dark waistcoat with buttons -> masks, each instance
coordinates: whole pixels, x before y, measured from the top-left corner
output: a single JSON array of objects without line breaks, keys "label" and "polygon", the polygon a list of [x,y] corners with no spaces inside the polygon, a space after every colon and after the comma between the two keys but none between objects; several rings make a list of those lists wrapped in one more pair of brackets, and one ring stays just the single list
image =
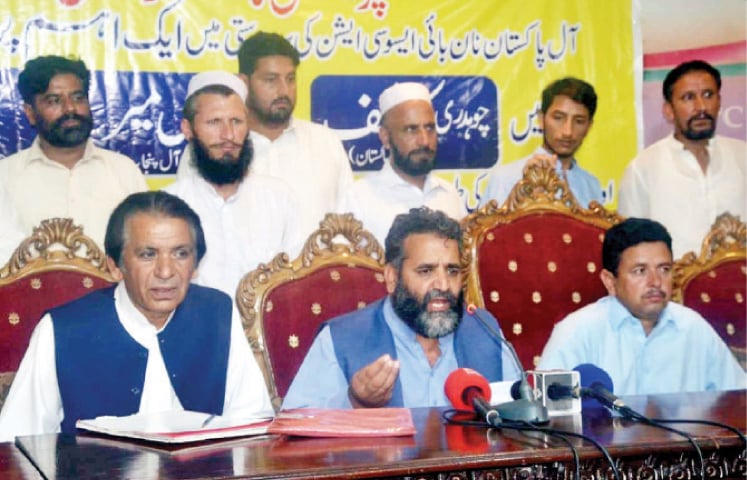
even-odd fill
[{"label": "dark waistcoat with buttons", "polygon": [[[122,416],[137,413],[140,405],[148,356],[148,351],[131,337],[120,323],[115,308],[112,287],[94,292],[82,298],[50,311],[54,327],[56,370],[64,414],[61,429],[63,433],[74,433],[76,420],[93,418],[104,415]],[[158,334],[159,347],[174,391],[185,409],[221,415],[223,408],[230,341],[232,306],[230,297],[215,289],[190,285],[187,295],[175,311],[167,326]]]}]

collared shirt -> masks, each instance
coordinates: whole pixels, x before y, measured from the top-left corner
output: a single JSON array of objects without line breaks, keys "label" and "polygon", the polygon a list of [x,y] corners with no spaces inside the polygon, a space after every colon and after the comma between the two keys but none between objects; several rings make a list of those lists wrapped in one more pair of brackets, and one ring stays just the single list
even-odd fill
[{"label": "collared shirt", "polygon": [[71,169],[46,157],[40,147],[38,136],[30,147],[0,161],[0,180],[6,187],[13,206],[17,211],[20,224],[24,232],[30,233],[42,220],[55,217],[72,218],[75,224],[84,226],[84,233],[102,247],[109,217],[114,208],[129,194],[148,190],[145,178],[134,161],[126,156],[96,147],[89,138],[83,156]]},{"label": "collared shirt", "polygon": [[394,170],[389,161],[385,161],[381,171],[371,173],[354,183],[346,195],[343,210],[354,214],[357,219],[362,221],[364,228],[373,233],[382,246],[394,219],[398,214],[407,213],[410,209],[425,205],[433,209],[442,211],[449,216],[460,221],[468,212],[455,187],[450,183],[430,173],[426,177],[423,190],[406,181]]},{"label": "collared shirt", "polygon": [[671,134],[645,149],[628,165],[621,180],[618,210],[624,216],[643,217],[658,221],[666,227],[672,237],[672,250],[675,258],[680,258],[690,250],[699,255],[704,240],[717,216],[726,211],[739,216],[744,221],[747,217],[747,142],[719,135],[710,140],[707,148],[710,160],[706,172],[703,172],[693,153],[685,149],[682,143]]},{"label": "collared shirt", "polygon": [[[250,132],[254,153],[251,168],[252,172],[277,178],[284,180],[294,193],[299,203],[299,231],[304,239],[319,228],[319,223],[328,212],[340,213],[343,196],[353,182],[353,176],[349,161],[340,139],[331,129],[313,122],[292,118],[289,126],[278,138],[273,141],[255,131]],[[195,168],[191,164],[189,148],[180,159],[178,178],[195,172]]]},{"label": "collared shirt", "polygon": [[[52,317],[47,313],[35,329],[0,416],[0,441],[12,441],[16,436],[59,432],[64,413],[56,375],[55,344]],[[122,281],[115,289],[115,307],[120,323],[133,339],[149,351],[139,413],[153,413],[161,411],[183,409],[171,384],[159,346],[157,335],[168,323],[159,330],[154,327],[133,304],[126,291],[125,285]],[[231,328],[231,340],[224,398],[224,416],[246,417],[255,416],[271,416],[273,412],[263,378],[244,335],[238,313],[234,307]]]},{"label": "collared shirt", "polygon": [[[458,367],[454,346],[454,334],[452,333],[438,339],[441,354],[435,364],[431,366],[413,330],[396,315],[388,297],[383,304],[384,319],[392,334],[397,358],[400,363],[399,377],[402,387],[403,401],[404,407],[417,407],[446,406],[450,404],[444,392],[444,384],[448,375]],[[283,409],[302,407],[335,408],[352,408],[348,395],[348,383],[338,363],[329,327],[327,326],[319,332],[293,381],[283,402]],[[512,357],[507,348],[502,348],[503,379],[518,379],[519,373]]]},{"label": "collared shirt", "polygon": [[693,310],[676,303],[669,302],[649,335],[645,334],[642,324],[615,297],[607,296],[570,314],[555,326],[542,354],[538,369],[571,369],[582,364],[593,364],[607,372],[613,381],[614,391],[617,395],[651,394],[745,388],[745,373],[723,341],[703,317]]},{"label": "collared shirt", "polygon": [[303,241],[298,230],[298,204],[291,190],[282,180],[261,175],[251,172],[240,184],[235,194],[224,200],[208,182],[198,175],[187,175],[168,186],[164,190],[185,200],[200,216],[208,250],[198,266],[198,276],[194,281],[198,284],[220,289],[233,298],[242,276],[257,267],[259,263],[268,263],[280,252],[287,252],[290,258],[296,258]]},{"label": "collared shirt", "polygon": [[0,183],[0,264],[4,265],[9,259],[14,250],[19,246],[21,242],[27,235],[24,234],[19,223],[17,214],[12,204],[4,184]]},{"label": "collared shirt", "polygon": [[[513,163],[496,165],[489,173],[487,186],[480,202],[481,206],[486,204],[490,199],[496,199],[499,206],[503,204],[514,187],[523,177],[524,167],[531,158],[538,154],[551,155],[545,148],[539,147],[530,155]],[[556,172],[559,177],[565,179],[573,195],[579,204],[586,208],[592,200],[603,203],[604,201],[600,184],[597,178],[582,168],[574,158],[569,169],[564,169],[561,162],[556,162]]]}]

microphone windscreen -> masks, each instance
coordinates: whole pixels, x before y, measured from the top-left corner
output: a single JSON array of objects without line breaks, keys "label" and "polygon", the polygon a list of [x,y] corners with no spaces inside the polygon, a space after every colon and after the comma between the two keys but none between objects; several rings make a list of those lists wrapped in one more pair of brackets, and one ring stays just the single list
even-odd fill
[{"label": "microphone windscreen", "polygon": [[583,387],[590,387],[595,384],[602,386],[610,392],[614,392],[614,389],[612,380],[608,373],[596,365],[587,363],[576,366],[573,370],[579,372],[580,384]]},{"label": "microphone windscreen", "polygon": [[512,399],[517,400],[522,398],[521,393],[521,380],[516,380],[511,386],[510,392]]},{"label": "microphone windscreen", "polygon": [[490,399],[490,386],[486,378],[476,371],[468,368],[459,368],[450,373],[445,382],[444,389],[447,397],[454,408],[462,410],[474,410],[471,400],[477,394],[488,400]]}]

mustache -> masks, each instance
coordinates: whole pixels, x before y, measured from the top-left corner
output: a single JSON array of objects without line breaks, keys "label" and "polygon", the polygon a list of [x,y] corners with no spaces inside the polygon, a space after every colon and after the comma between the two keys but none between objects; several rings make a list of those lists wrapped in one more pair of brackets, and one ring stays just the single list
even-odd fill
[{"label": "mustache", "polygon": [[644,294],[644,298],[655,296],[666,297],[666,295],[664,291],[660,289],[650,289]]},{"label": "mustache", "polygon": [[435,150],[431,149],[428,147],[422,147],[417,149],[416,149],[409,152],[409,155],[420,154],[430,154],[434,155],[436,153]]},{"label": "mustache", "polygon": [[455,295],[449,291],[443,291],[436,289],[432,289],[427,292],[423,299],[423,305],[426,306],[430,301],[438,299],[439,300],[447,300],[452,308],[456,305],[458,300],[456,295]]},{"label": "mustache", "polygon": [[280,103],[281,102],[285,102],[289,104],[292,104],[291,99],[287,96],[281,96],[283,97],[279,97],[272,101],[272,104]]},{"label": "mustache", "polygon": [[712,122],[715,120],[714,117],[706,112],[702,112],[692,117],[687,121],[689,122],[693,122],[693,121],[706,119],[711,121]]},{"label": "mustache", "polygon": [[83,124],[89,121],[89,117],[81,115],[74,113],[70,113],[62,116],[53,122],[52,127],[60,127],[65,121],[72,120],[76,120]]}]

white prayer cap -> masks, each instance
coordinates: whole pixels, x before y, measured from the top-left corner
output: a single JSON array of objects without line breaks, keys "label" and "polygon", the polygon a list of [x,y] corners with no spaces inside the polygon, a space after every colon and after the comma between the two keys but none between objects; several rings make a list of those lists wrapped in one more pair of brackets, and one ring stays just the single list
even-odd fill
[{"label": "white prayer cap", "polygon": [[402,83],[396,83],[383,91],[379,97],[379,109],[382,116],[394,107],[406,101],[413,100],[424,100],[431,104],[430,92],[427,87],[421,83],[413,82],[404,82]]},{"label": "white prayer cap", "polygon": [[195,75],[189,81],[186,98],[188,98],[202,88],[212,85],[222,85],[229,88],[241,97],[242,101],[245,101],[247,96],[247,88],[245,83],[237,75],[224,71],[210,71],[202,72]]}]

